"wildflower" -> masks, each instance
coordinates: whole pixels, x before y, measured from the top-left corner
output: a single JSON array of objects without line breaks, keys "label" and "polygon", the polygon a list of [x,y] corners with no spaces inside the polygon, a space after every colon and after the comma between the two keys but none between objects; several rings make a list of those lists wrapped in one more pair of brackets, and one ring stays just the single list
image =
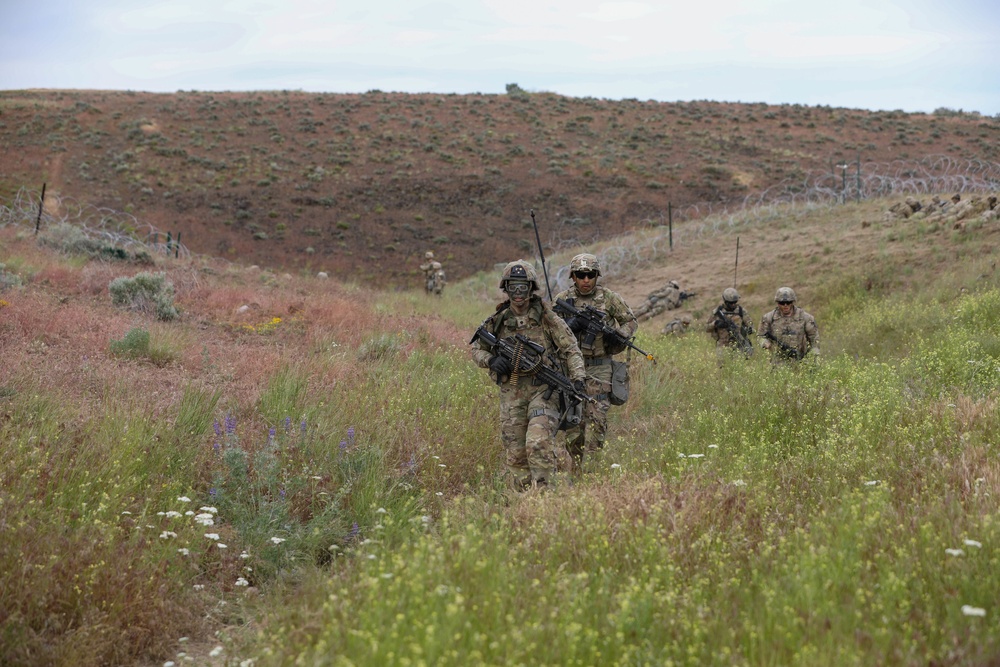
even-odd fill
[{"label": "wildflower", "polygon": [[279,491],[279,495],[282,499],[286,498],[286,490],[283,488],[282,487]]},{"label": "wildflower", "polygon": [[353,445],[355,437],[355,430],[354,426],[350,426],[347,430],[347,437],[349,444]]},{"label": "wildflower", "polygon": [[163,667],[175,667],[175,663],[176,664],[174,661],[166,661],[163,665]]},{"label": "wildflower", "polygon": [[944,551],[949,555],[957,557],[964,555],[964,551],[961,549],[948,548]]},{"label": "wildflower", "polygon": [[194,511],[189,510],[184,513],[186,517],[187,516],[194,516]]},{"label": "wildflower", "polygon": [[182,516],[180,512],[174,511],[168,511],[163,515],[169,518],[177,518]]},{"label": "wildflower", "polygon": [[620,464],[616,463],[610,465],[611,469],[616,470],[621,468]]},{"label": "wildflower", "polygon": [[381,514],[386,514],[387,512],[386,508],[380,507],[376,510],[376,513]]},{"label": "wildflower", "polygon": [[732,482],[734,486],[738,486],[743,487],[741,486],[746,486],[746,482],[742,479],[738,479]]},{"label": "wildflower", "polygon": [[963,605],[961,610],[964,615],[969,616],[985,617],[986,613],[985,609],[968,605]]},{"label": "wildflower", "polygon": [[242,559],[246,559],[250,558],[250,556],[245,550],[241,553],[240,558]]},{"label": "wildflower", "polygon": [[863,484],[866,486],[875,486],[879,484],[881,480],[869,480],[871,481],[867,481]]},{"label": "wildflower", "polygon": [[442,468],[446,468],[446,464],[438,464],[438,466]]},{"label": "wildflower", "polygon": [[331,544],[328,548],[329,551],[334,552],[338,551],[341,548],[336,544]]},{"label": "wildflower", "polygon": [[678,458],[686,458],[686,455],[682,453],[678,453]]},{"label": "wildflower", "polygon": [[345,453],[347,449],[347,441],[343,440],[339,443],[339,456],[343,456]]},{"label": "wildflower", "polygon": [[227,545],[223,543],[219,542],[216,543],[217,548],[222,549],[226,549],[227,547]]},{"label": "wildflower", "polygon": [[186,503],[191,502],[191,499],[186,496],[181,496],[176,499],[180,502],[182,502]]},{"label": "wildflower", "polygon": [[204,536],[205,537],[212,540],[216,541],[220,540],[220,535],[217,533],[205,533]]},{"label": "wildflower", "polygon": [[380,576],[384,579],[389,579],[393,577],[393,573],[389,572],[385,573],[384,573]]},{"label": "wildflower", "polygon": [[161,540],[162,539],[166,539],[170,538],[177,537],[176,533],[172,531],[163,531],[160,535]]},{"label": "wildflower", "polygon": [[301,422],[300,427],[300,431],[303,436],[306,434],[307,430],[307,422],[304,418]]},{"label": "wildflower", "polygon": [[376,559],[376,555],[374,554],[368,554],[367,558],[370,560],[374,560]]},{"label": "wildflower", "polygon": [[217,508],[216,508],[212,506],[203,506],[199,508],[199,510],[204,512],[208,512],[212,514],[217,514],[218,512]]},{"label": "wildflower", "polygon": [[213,487],[209,489],[209,494],[211,497],[215,497],[217,494],[217,490]]},{"label": "wildflower", "polygon": [[354,522],[347,536],[347,540],[352,540],[357,538],[360,532],[359,526],[357,522]]},{"label": "wildflower", "polygon": [[185,636],[178,638],[178,640],[179,643],[184,643],[188,641],[190,639],[186,636]]},{"label": "wildflower", "polygon": [[213,423],[213,428],[216,435],[221,437],[223,433],[222,434],[222,429],[220,424],[218,420],[216,419]]},{"label": "wildflower", "polygon": [[239,577],[236,581],[234,585],[240,587],[250,586],[249,585],[249,581],[243,577]]},{"label": "wildflower", "polygon": [[223,653],[225,647],[218,645],[212,649],[209,653],[209,657],[217,657]]},{"label": "wildflower", "polygon": [[432,522],[432,517],[428,515],[423,515],[419,518],[423,524],[428,525]]},{"label": "wildflower", "polygon": [[188,556],[190,552],[189,549],[185,548],[178,548],[177,550],[180,555],[184,556]]},{"label": "wildflower", "polygon": [[129,515],[133,514],[131,512],[126,510],[121,512],[122,515]]},{"label": "wildflower", "polygon": [[692,454],[688,455],[688,458],[700,458],[704,457],[704,454],[699,454]]},{"label": "wildflower", "polygon": [[193,587],[194,590],[198,590],[199,591],[204,589],[206,587],[202,584],[194,584]]},{"label": "wildflower", "polygon": [[982,546],[981,542],[975,540],[967,539],[963,541],[965,545],[968,546],[979,548],[983,547]]},{"label": "wildflower", "polygon": [[275,537],[270,537],[270,541],[275,545],[281,544],[283,542],[287,540],[285,538]]},{"label": "wildflower", "polygon": [[287,434],[290,430],[291,422],[291,418],[290,416],[286,416],[284,420],[284,429]]},{"label": "wildflower", "polygon": [[443,496],[443,492],[436,492],[435,495],[440,497]]},{"label": "wildflower", "polygon": [[322,476],[315,476],[316,475],[312,476],[313,481],[314,480],[320,481],[323,479]]},{"label": "wildflower", "polygon": [[707,446],[709,447],[708,448],[718,449],[720,445],[716,444],[711,444]]},{"label": "wildflower", "polygon": [[208,513],[202,513],[195,516],[194,519],[196,523],[206,526],[214,525],[214,519],[212,514]]},{"label": "wildflower", "polygon": [[239,663],[239,667],[253,667],[255,661],[251,658],[242,661]]}]

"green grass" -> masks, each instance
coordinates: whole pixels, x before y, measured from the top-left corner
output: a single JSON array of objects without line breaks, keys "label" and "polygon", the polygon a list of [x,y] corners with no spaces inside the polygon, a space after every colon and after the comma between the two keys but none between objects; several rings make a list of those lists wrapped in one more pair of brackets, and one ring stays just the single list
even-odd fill
[{"label": "green grass", "polygon": [[[607,447],[594,473],[542,495],[505,492],[497,422],[497,390],[461,344],[442,342],[433,327],[457,326],[470,334],[491,308],[491,280],[484,276],[447,288],[465,297],[428,300],[418,293],[381,295],[372,307],[378,317],[400,316],[408,325],[361,334],[334,350],[303,337],[303,355],[286,354],[248,392],[238,377],[219,387],[196,381],[179,388],[169,414],[154,414],[122,383],[110,383],[95,414],[81,398],[13,376],[18,390],[0,398],[0,530],[0,661],[4,664],[128,664],[175,659],[181,636],[218,639],[229,665],[253,657],[255,665],[861,665],[988,664],[1000,655],[996,600],[1000,597],[1000,465],[997,461],[1000,289],[992,280],[969,281],[973,268],[865,291],[861,276],[832,275],[814,289],[824,357],[797,367],[772,366],[764,354],[719,363],[705,336],[661,337],[645,331],[637,342],[661,361],[635,360],[630,403],[613,411]],[[179,346],[194,339],[168,333],[159,322],[154,332]]]}]

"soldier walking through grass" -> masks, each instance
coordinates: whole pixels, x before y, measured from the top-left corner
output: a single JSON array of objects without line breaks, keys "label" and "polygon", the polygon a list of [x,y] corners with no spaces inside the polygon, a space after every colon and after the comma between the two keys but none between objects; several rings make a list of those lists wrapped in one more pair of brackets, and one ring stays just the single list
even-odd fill
[{"label": "soldier walking through grass", "polygon": [[[612,380],[612,356],[624,351],[624,347],[606,341],[602,336],[587,336],[586,324],[577,317],[567,317],[567,323],[575,335],[581,350],[587,373],[586,385],[587,393],[597,399],[595,403],[588,403],[585,407],[581,425],[566,430],[566,446],[575,473],[581,471],[585,455],[592,456],[604,448],[607,428],[607,415],[611,405],[609,396]],[[577,254],[571,261],[570,272],[573,283],[571,287],[557,295],[556,301],[565,300],[578,310],[590,306],[605,316],[605,323],[615,328],[622,337],[629,340],[635,333],[639,325],[632,311],[619,294],[598,284],[598,278],[601,274],[599,261],[594,254]]]},{"label": "soldier walking through grass", "polygon": [[794,291],[788,287],[779,287],[775,295],[776,308],[763,315],[758,333],[763,348],[771,351],[773,361],[799,361],[811,352],[815,359],[820,355],[817,325],[813,316],[795,305],[797,299]]},{"label": "soldier walking through grass", "polygon": [[[472,357],[479,367],[489,369],[490,375],[500,388],[501,439],[506,452],[506,466],[516,490],[548,486],[554,482],[560,458],[556,436],[561,417],[559,395],[533,375],[520,372],[510,360],[496,353],[480,338],[474,338]],[[584,361],[572,332],[567,325],[538,294],[539,286],[534,268],[522,259],[506,264],[500,279],[500,288],[508,297],[482,325],[498,339],[511,338],[519,334],[544,348],[544,355],[555,354],[578,393],[584,393],[585,366]]]},{"label": "soldier walking through grass", "polygon": [[425,252],[425,262],[419,267],[425,276],[425,291],[429,294],[441,295],[446,281],[443,269],[442,264],[434,259],[434,255],[432,251]]},{"label": "soldier walking through grass", "polygon": [[724,289],[722,295],[723,302],[711,312],[708,318],[707,325],[707,331],[715,339],[717,348],[721,352],[727,350],[740,350],[748,359],[753,353],[754,349],[751,337],[754,332],[751,318],[747,312],[739,303],[740,295],[734,287]]}]

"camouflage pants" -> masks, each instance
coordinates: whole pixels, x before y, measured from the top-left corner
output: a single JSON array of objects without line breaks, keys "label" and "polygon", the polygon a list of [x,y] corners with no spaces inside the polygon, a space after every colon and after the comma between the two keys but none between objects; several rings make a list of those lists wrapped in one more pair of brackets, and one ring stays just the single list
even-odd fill
[{"label": "camouflage pants", "polygon": [[612,366],[608,363],[601,365],[587,367],[586,392],[597,399],[596,403],[585,403],[583,418],[579,426],[566,430],[566,448],[572,461],[572,469],[578,472],[585,454],[592,455],[603,449],[607,430],[607,415],[611,405],[607,395],[611,389]]},{"label": "camouflage pants", "polygon": [[500,397],[501,438],[506,454],[506,465],[515,489],[524,489],[534,484],[547,484],[552,482],[557,469],[556,443],[555,436],[559,416],[558,405],[555,395],[547,400],[543,397],[548,386],[531,386],[531,378],[522,378],[517,386],[505,384],[501,387]]}]

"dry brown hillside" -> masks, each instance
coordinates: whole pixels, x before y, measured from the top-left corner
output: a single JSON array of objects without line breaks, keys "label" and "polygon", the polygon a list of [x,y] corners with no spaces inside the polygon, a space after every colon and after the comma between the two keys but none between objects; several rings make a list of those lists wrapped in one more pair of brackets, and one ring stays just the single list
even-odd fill
[{"label": "dry brown hillside", "polygon": [[1000,120],[947,110],[927,114],[749,103],[618,101],[527,93],[513,84],[508,95],[316,94],[290,91],[243,93],[180,92],[173,94],[95,91],[3,91],[0,100],[0,198],[7,200],[25,186],[36,192],[46,183],[50,205],[86,204],[129,213],[143,223],[182,236],[182,243],[193,252],[275,267],[328,271],[337,278],[370,280],[382,286],[418,284],[417,266],[426,250],[434,250],[453,278],[460,278],[512,257],[534,255],[534,236],[528,211],[535,209],[547,252],[666,222],[670,210],[679,220],[764,197],[824,195],[885,193],[900,178],[915,180],[945,176],[960,189],[968,176],[997,180],[994,164],[1000,160]]}]

